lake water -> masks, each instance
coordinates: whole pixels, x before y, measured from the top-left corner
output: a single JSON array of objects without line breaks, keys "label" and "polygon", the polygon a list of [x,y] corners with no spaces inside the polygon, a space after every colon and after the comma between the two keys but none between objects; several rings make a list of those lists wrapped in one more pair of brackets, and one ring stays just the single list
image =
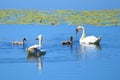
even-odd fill
[{"label": "lake water", "polygon": [[[76,26],[72,26],[64,24],[65,25],[51,26],[31,25],[0,25],[0,79],[3,80],[114,80],[120,80],[120,48],[120,27],[103,27],[85,26],[86,30],[86,35],[94,35],[98,37],[100,34],[103,37],[101,41],[100,46],[90,45],[81,45],[79,44],[79,40],[81,33],[80,31],[76,36],[75,32]],[[39,42],[34,39],[40,34],[44,35],[43,36],[43,47],[46,51],[46,54],[38,58],[34,57],[29,57],[27,54],[26,49],[30,46],[38,43]],[[27,39],[26,45],[24,47],[22,46],[16,46],[11,44],[12,41],[21,41],[25,36]],[[71,46],[65,46],[61,45],[61,41],[68,40],[69,40],[70,35],[74,37],[73,45]]]}]

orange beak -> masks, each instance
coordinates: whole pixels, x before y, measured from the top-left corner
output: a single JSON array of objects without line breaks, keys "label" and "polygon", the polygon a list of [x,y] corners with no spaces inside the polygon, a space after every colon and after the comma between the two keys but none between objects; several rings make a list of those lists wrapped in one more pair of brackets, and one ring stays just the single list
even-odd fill
[{"label": "orange beak", "polygon": [[78,29],[76,29],[76,33],[78,33]]}]

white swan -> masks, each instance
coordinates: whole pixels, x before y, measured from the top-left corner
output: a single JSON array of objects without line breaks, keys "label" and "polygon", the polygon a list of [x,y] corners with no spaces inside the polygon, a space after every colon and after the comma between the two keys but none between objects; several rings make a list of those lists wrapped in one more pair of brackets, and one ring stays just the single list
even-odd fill
[{"label": "white swan", "polygon": [[22,42],[16,41],[12,42],[13,45],[24,45],[25,43],[25,41],[27,41],[25,37],[24,39],[23,37]]},{"label": "white swan", "polygon": [[34,44],[36,45],[30,46],[27,50],[28,54],[32,54],[36,56],[39,56],[41,52],[42,53],[46,53],[46,51],[42,49],[42,35],[39,35],[37,38],[38,41],[39,39],[39,44]]},{"label": "white swan", "polygon": [[97,38],[94,36],[87,36],[86,38],[85,34],[86,36],[86,32],[83,26],[78,26],[76,30],[76,32],[77,34],[79,30],[82,30],[82,35],[79,41],[81,42],[79,43],[92,44],[99,44],[101,39],[103,38],[101,36]]}]

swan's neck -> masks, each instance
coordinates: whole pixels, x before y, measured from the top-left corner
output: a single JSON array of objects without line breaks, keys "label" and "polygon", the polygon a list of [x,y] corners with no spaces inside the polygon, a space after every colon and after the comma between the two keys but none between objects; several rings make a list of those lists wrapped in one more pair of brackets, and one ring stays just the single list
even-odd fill
[{"label": "swan's neck", "polygon": [[85,38],[85,36],[86,32],[84,28],[82,28],[82,35],[80,39],[81,40]]},{"label": "swan's neck", "polygon": [[39,40],[39,49],[42,48],[42,36]]},{"label": "swan's neck", "polygon": [[23,40],[23,47],[25,44],[25,40]]}]

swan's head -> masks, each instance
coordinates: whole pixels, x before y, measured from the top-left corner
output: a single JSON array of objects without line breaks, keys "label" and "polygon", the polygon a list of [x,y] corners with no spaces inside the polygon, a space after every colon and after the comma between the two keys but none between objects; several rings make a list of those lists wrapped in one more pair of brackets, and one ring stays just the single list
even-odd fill
[{"label": "swan's head", "polygon": [[35,39],[38,40],[42,39],[42,35],[41,34]]},{"label": "swan's head", "polygon": [[78,31],[84,29],[84,27],[82,26],[78,26],[76,29],[76,33],[78,33]]}]

